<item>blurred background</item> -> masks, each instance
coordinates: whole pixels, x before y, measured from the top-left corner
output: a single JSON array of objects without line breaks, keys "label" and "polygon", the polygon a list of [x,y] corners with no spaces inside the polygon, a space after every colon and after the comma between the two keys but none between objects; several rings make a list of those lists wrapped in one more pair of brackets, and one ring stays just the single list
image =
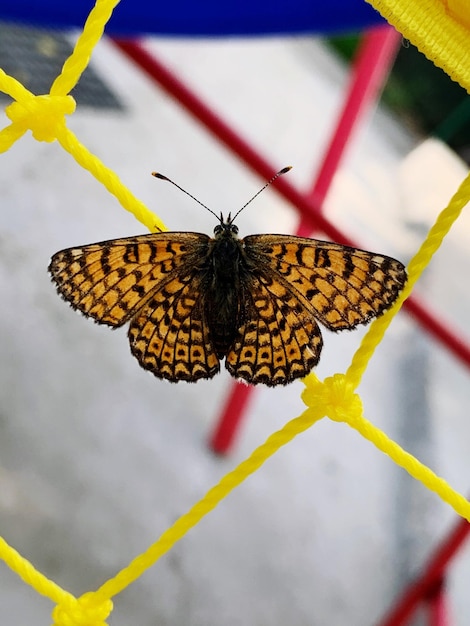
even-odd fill
[{"label": "blurred background", "polygon": [[[259,388],[251,395],[233,441],[224,454],[215,454],[209,444],[234,385],[225,371],[211,381],[171,385],[142,370],[130,353],[125,329],[111,332],[74,313],[56,294],[46,271],[51,255],[61,248],[146,232],[88,172],[81,169],[57,143],[38,143],[28,133],[1,157],[0,282],[0,534],[45,574],[76,595],[99,586],[142,551],[222,477],[276,430],[303,411],[300,381],[281,389]],[[452,510],[349,428],[325,419],[276,454],[138,581],[116,598],[112,626],[318,625],[363,626],[378,624],[405,585],[421,572],[432,551],[458,521]],[[245,37],[233,20],[213,25],[201,9],[195,13],[167,24],[165,11],[148,13],[143,42],[147,52],[194,92],[276,170],[290,163],[289,184],[306,194],[320,171],[346,97],[360,40],[383,23],[369,6],[358,0],[349,16],[338,9],[329,22],[309,22],[307,16],[276,30],[267,17],[281,6],[274,2]],[[467,172],[470,108],[468,95],[407,42],[399,42],[397,58],[377,106],[369,109],[352,136],[322,205],[325,216],[362,247],[408,261]],[[78,104],[68,126],[171,229],[213,233],[214,217],[176,189],[151,177],[153,169],[166,174],[217,212],[237,211],[266,181],[197,122],[118,47],[111,36],[138,36],[137,26],[130,23],[133,3],[123,0],[79,84],[72,93]],[[468,489],[470,444],[468,367],[403,310],[382,341],[359,388],[367,418],[463,493]],[[31,6],[26,20],[14,10],[23,3],[0,9],[0,66],[36,93],[46,93],[72,48],[91,5],[80,3],[80,15],[56,12],[45,2],[36,4],[46,23],[38,24]],[[416,293],[438,319],[466,341],[470,307],[466,286],[469,222],[465,213],[422,277]],[[0,611],[9,623],[21,626],[50,623],[51,602],[32,591],[5,566],[0,566]],[[265,232],[294,233],[301,217],[291,204],[270,187],[237,220],[241,235]],[[464,546],[445,578],[451,624],[468,625],[470,553]],[[323,334],[325,343],[317,374],[321,378],[346,369],[365,332],[361,329],[351,333]],[[430,624],[423,608],[408,624]]]}]

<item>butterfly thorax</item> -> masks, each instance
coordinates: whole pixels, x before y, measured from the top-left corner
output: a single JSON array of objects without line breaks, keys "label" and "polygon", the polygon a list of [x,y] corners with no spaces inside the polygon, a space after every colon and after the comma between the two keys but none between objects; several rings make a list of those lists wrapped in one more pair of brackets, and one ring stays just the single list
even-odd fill
[{"label": "butterfly thorax", "polygon": [[207,296],[205,300],[205,312],[217,355],[221,358],[226,355],[234,340],[242,318],[243,303],[241,297],[243,280],[247,272],[247,265],[241,242],[237,236],[238,228],[230,222],[230,216],[227,221],[223,221],[214,229],[214,237],[210,242],[208,253],[204,266],[204,282]]}]

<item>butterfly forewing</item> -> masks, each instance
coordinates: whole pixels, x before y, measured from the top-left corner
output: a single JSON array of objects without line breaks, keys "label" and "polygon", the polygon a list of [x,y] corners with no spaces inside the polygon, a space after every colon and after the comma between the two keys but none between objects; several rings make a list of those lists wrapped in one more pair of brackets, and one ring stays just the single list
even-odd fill
[{"label": "butterfly forewing", "polygon": [[120,326],[132,318],[136,311],[142,308],[153,290],[159,288],[183,267],[190,267],[207,246],[208,236],[195,233],[159,233],[103,242],[86,246],[67,249],[57,253],[52,257],[49,270],[60,294],[75,308],[99,322],[114,326]]},{"label": "butterfly forewing", "polygon": [[284,235],[253,235],[243,239],[247,255],[262,268],[267,268],[285,285],[286,289],[294,293],[312,315],[330,330],[351,329],[379,315],[395,301],[406,280],[406,273],[402,264],[392,258],[333,243]]}]

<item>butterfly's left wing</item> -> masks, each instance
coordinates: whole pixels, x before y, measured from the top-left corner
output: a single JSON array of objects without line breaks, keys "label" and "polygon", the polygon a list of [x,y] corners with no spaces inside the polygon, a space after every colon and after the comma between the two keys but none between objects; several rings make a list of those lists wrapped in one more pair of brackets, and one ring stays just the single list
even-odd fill
[{"label": "butterfly's left wing", "polygon": [[406,281],[406,272],[403,264],[393,258],[329,242],[286,235],[255,235],[243,238],[244,248],[248,261],[253,268],[263,274],[276,276],[276,280],[292,293],[315,318],[330,330],[354,329],[358,324],[363,324],[380,315],[391,306],[398,296]]},{"label": "butterfly's left wing", "polygon": [[48,269],[59,293],[71,306],[97,322],[118,327],[129,321],[151,296],[154,290],[160,289],[176,275],[197,263],[207,252],[209,237],[205,234],[180,232],[164,232],[111,240],[93,244],[65,249],[53,255]]}]

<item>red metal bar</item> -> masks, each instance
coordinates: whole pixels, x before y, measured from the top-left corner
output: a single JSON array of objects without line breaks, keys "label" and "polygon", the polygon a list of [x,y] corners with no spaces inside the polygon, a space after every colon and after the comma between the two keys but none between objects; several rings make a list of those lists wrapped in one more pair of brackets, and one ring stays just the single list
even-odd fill
[{"label": "red metal bar", "polygon": [[313,204],[321,207],[330,187],[334,175],[338,169],[346,149],[352,138],[353,133],[360,125],[364,117],[376,103],[396,56],[402,37],[395,29],[388,26],[381,26],[368,30],[362,38],[351,68],[349,83],[343,106],[320,168],[316,176],[316,180],[308,197]]},{"label": "red metal bar", "polygon": [[470,532],[470,524],[464,519],[459,519],[447,537],[437,547],[420,574],[412,583],[408,585],[392,606],[389,612],[375,626],[404,626],[412,616],[419,604],[431,596],[444,579],[447,567],[460,548]]},{"label": "red metal bar", "polygon": [[214,430],[209,440],[209,445],[212,450],[218,454],[225,454],[233,444],[236,435],[239,430],[240,424],[246,412],[247,406],[255,388],[251,386],[241,383],[233,382],[227,396]]},{"label": "red metal bar", "polygon": [[445,581],[441,580],[433,592],[431,596],[427,598],[425,602],[429,618],[429,626],[450,626],[449,612],[447,604],[447,596],[445,588]]}]

